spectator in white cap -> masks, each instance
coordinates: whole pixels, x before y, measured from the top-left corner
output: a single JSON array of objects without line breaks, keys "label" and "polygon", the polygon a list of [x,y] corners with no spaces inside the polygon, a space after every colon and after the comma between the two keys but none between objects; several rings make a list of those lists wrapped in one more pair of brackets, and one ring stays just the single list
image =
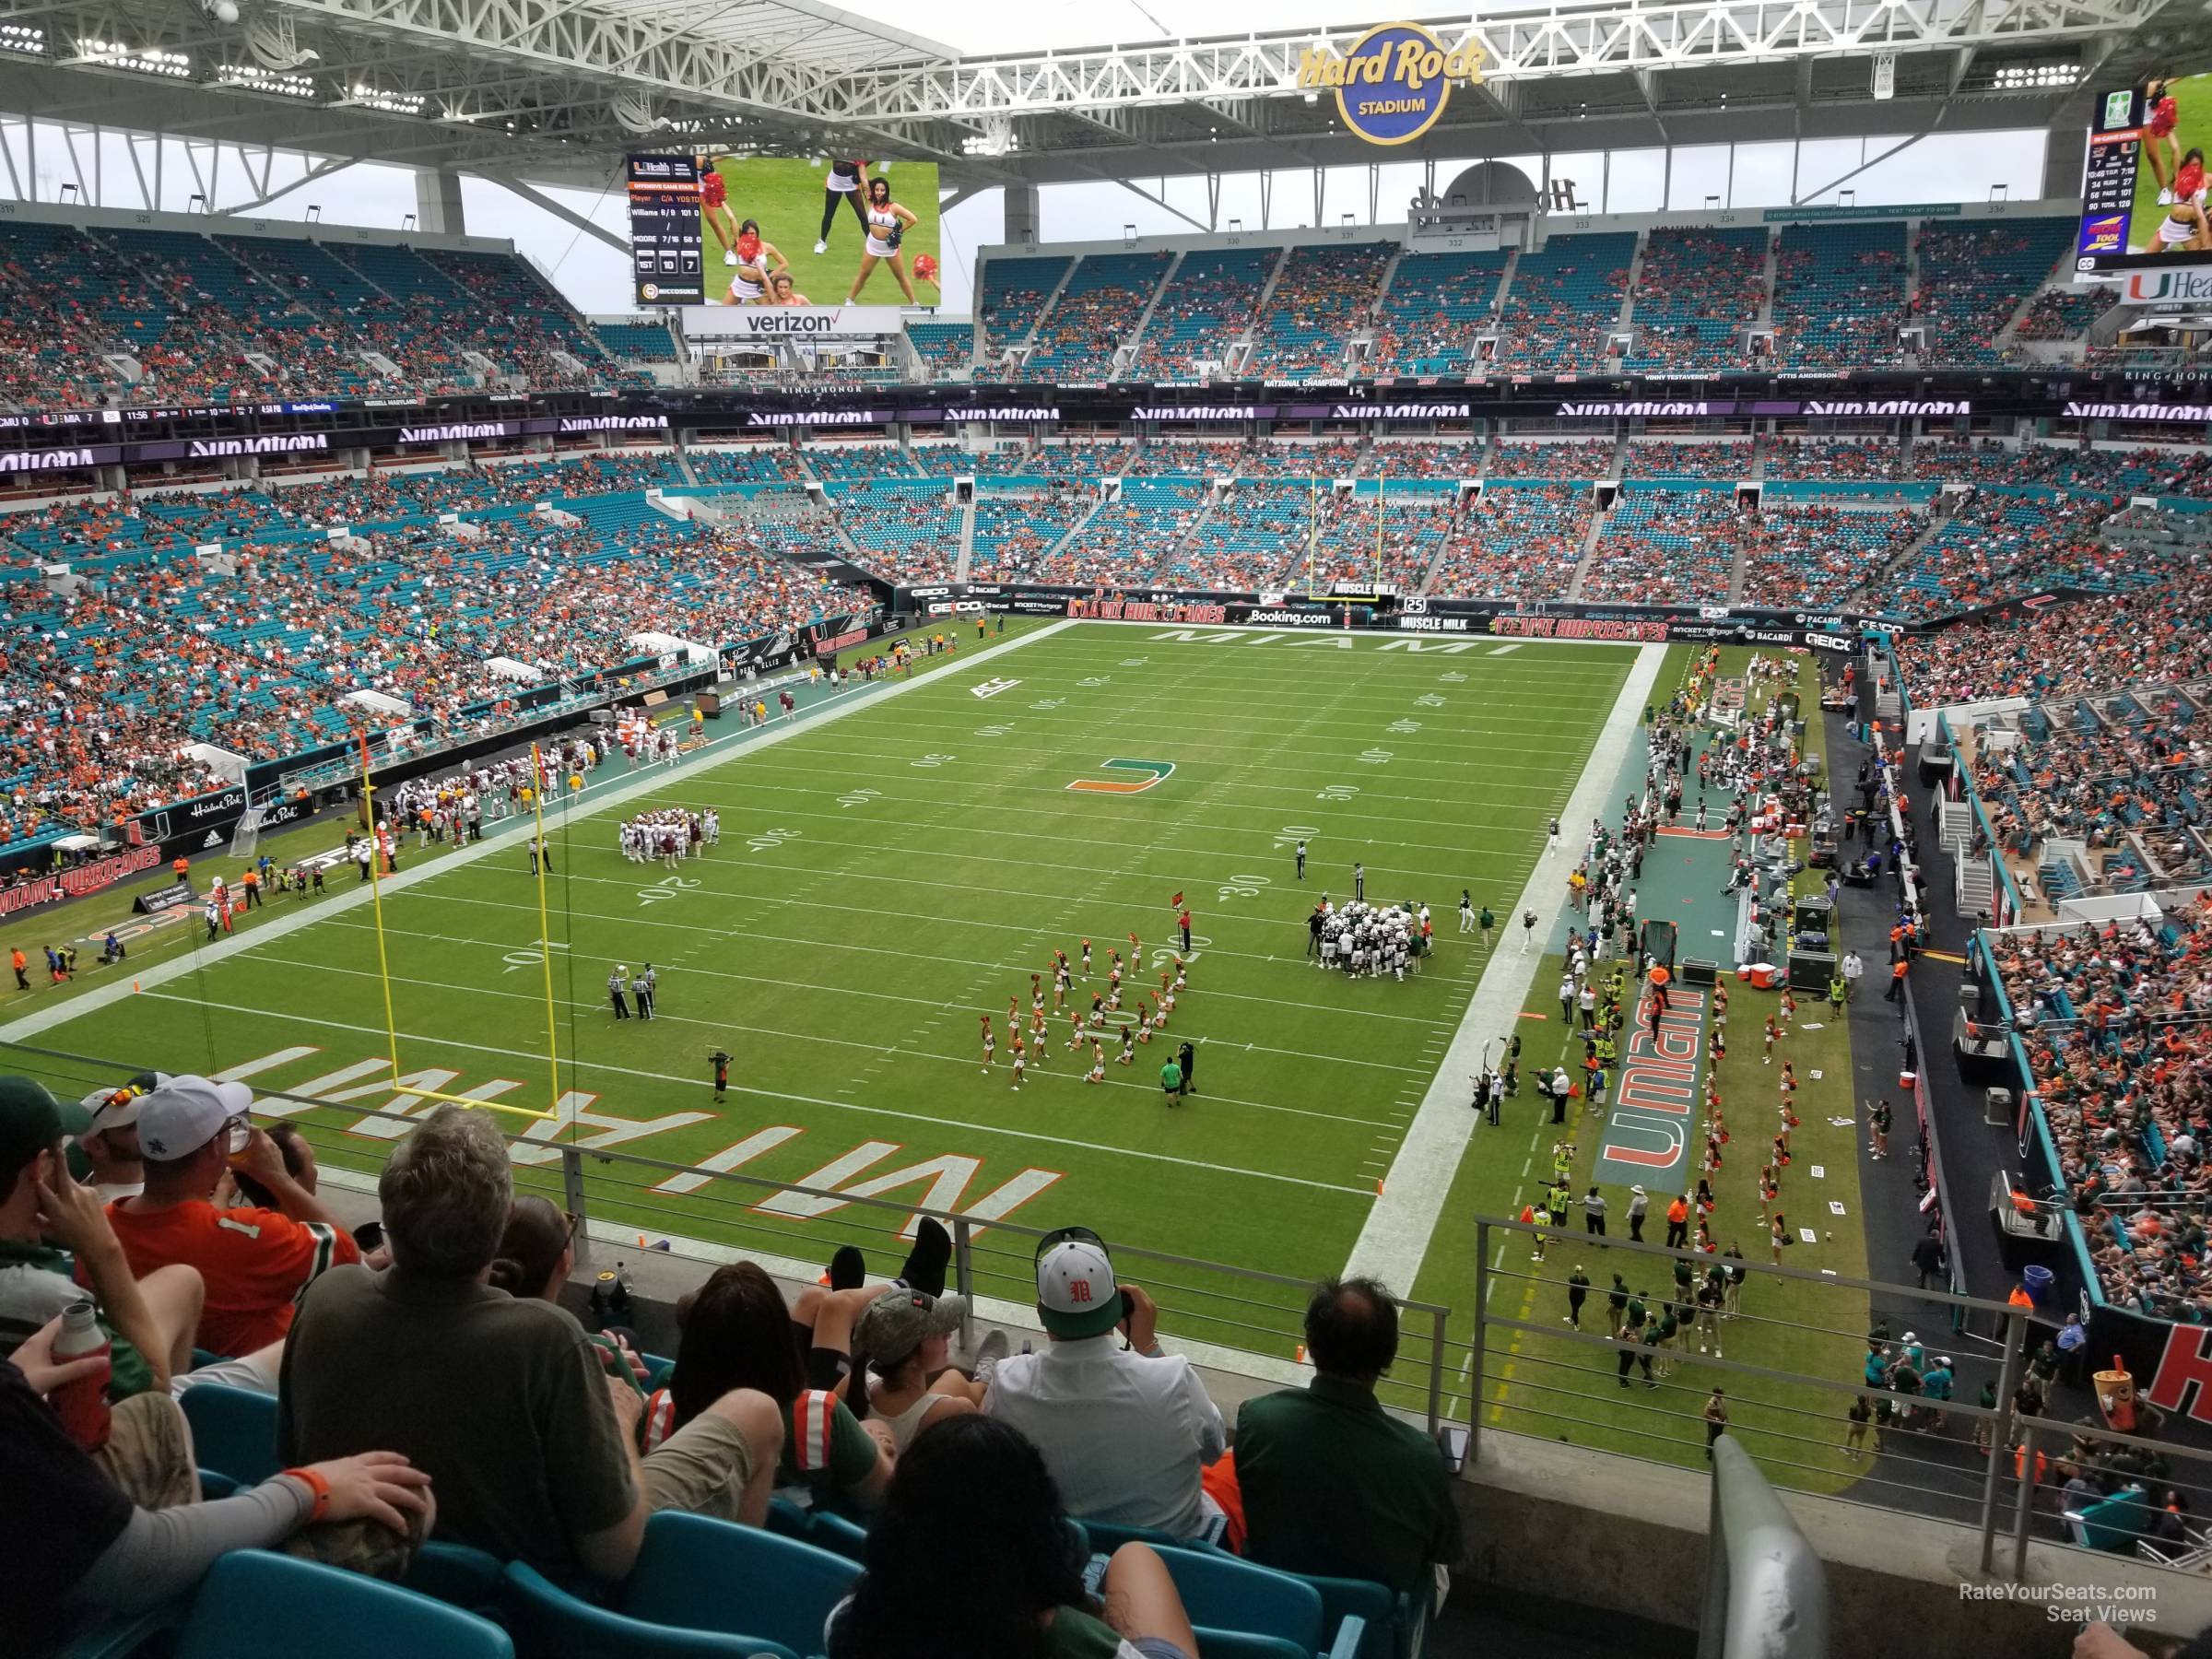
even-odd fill
[{"label": "spectator in white cap", "polygon": [[[360,1259],[355,1242],[316,1196],[294,1180],[272,1139],[248,1121],[253,1094],[244,1084],[183,1075],[171,1078],[138,1100],[136,1129],[147,1177],[143,1193],[110,1206],[111,1221],[135,1272],[142,1277],[164,1265],[182,1263],[198,1269],[206,1289],[198,1345],[224,1357],[247,1356],[279,1341],[290,1327],[298,1300],[308,1285],[332,1266]],[[212,1198],[232,1159],[274,1198],[276,1206],[218,1208]]]},{"label": "spectator in white cap", "polygon": [[1143,1289],[1118,1284],[1105,1244],[1087,1230],[1075,1228],[1046,1235],[1036,1256],[1039,1314],[1050,1342],[1042,1353],[1012,1356],[997,1362],[981,1409],[1017,1427],[1039,1447],[1071,1515],[1194,1538],[1210,1524],[1201,1488],[1201,1467],[1219,1458],[1228,1446],[1222,1418],[1186,1359],[1162,1354],[1156,1341],[1157,1309]]},{"label": "spectator in white cap", "polygon": [[146,1072],[117,1088],[96,1089],[83,1098],[82,1106],[91,1114],[88,1128],[76,1136],[76,1145],[90,1171],[85,1183],[103,1204],[139,1194],[145,1185],[142,1154],[136,1128],[142,1097],[167,1079],[159,1074]]},{"label": "spectator in white cap", "polygon": [[[100,1321],[112,1346],[110,1399],[118,1403],[136,1394],[165,1393],[173,1376],[189,1369],[201,1307],[201,1277],[189,1267],[172,1266],[150,1275],[135,1276],[104,1210],[91,1192],[70,1179],[65,1164],[65,1135],[85,1132],[88,1116],[76,1103],[59,1104],[42,1085],[28,1077],[0,1077],[0,1359],[11,1354],[85,1295],[78,1279],[90,1286]],[[119,1414],[117,1433],[128,1437]]]}]

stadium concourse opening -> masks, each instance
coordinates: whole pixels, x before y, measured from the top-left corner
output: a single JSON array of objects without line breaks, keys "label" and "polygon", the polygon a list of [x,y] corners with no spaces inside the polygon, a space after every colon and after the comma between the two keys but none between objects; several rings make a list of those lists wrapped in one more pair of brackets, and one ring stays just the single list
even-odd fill
[{"label": "stadium concourse opening", "polygon": [[[2212,25],[2150,8],[1826,18],[1812,31],[1715,0],[1689,48],[1597,0],[1599,53],[1510,16],[1450,28],[1257,17],[1161,48],[1089,48],[1041,13],[974,43],[975,18],[584,3],[521,50],[509,19],[396,0],[389,17],[24,15],[0,39],[74,124],[0,113],[0,695],[11,715],[0,769],[0,1484],[45,1495],[1,1594],[26,1653],[204,1651],[284,1613],[286,1644],[547,1654],[704,1641],[853,1659],[1053,1649],[1177,1659],[1277,1646],[1369,1659],[1530,1650],[1887,1654],[1904,1624],[1934,1653],[2056,1652],[2035,1597],[2181,1636],[2210,1624],[2203,979],[2212,870],[2212,414],[2196,375],[2212,256],[2201,141]],[[1727,141],[1637,151],[1651,125]]]}]

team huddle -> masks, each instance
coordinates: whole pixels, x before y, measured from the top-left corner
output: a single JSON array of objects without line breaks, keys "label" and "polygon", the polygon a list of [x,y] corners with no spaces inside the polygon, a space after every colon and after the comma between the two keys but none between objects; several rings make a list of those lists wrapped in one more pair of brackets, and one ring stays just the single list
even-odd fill
[{"label": "team huddle", "polygon": [[[1049,1013],[1044,972],[1030,974],[1026,1037],[1020,994],[1010,994],[1005,1018],[1015,1091],[1022,1088],[1030,1064],[1047,1065],[1055,1041],[1053,1019],[1065,1018],[1065,1051],[1080,1054],[1088,1043],[1089,1065],[1083,1080],[1100,1085],[1107,1080],[1107,1041],[1119,1041],[1113,1064],[1134,1065],[1138,1047],[1167,1032],[1180,994],[1187,987],[1189,965],[1182,952],[1166,950],[1157,990],[1147,987],[1124,1004],[1126,989],[1139,982],[1144,957],[1138,935],[1131,934],[1126,959],[1118,947],[1109,948],[1103,978],[1095,977],[1093,943],[1086,937],[1079,944],[1080,974],[1090,995],[1087,1008],[1075,984],[1077,968],[1065,950],[1053,950]],[[1194,1049],[1184,1041],[1160,1071],[1163,1091],[1174,1100],[1194,1091]],[[999,1037],[992,1013],[979,1016],[982,1069],[987,1076],[994,1066]]]},{"label": "team huddle", "polygon": [[636,865],[658,861],[666,868],[677,868],[683,858],[698,855],[702,848],[719,844],[719,814],[711,808],[698,815],[679,807],[643,812],[619,824],[618,843],[624,857]]},{"label": "team huddle", "polygon": [[1375,907],[1357,899],[1338,908],[1324,895],[1309,919],[1309,950],[1317,967],[1343,970],[1354,977],[1382,977],[1390,974],[1402,982],[1409,967],[1418,971],[1419,959],[1430,949],[1432,938],[1430,913],[1425,903]]}]

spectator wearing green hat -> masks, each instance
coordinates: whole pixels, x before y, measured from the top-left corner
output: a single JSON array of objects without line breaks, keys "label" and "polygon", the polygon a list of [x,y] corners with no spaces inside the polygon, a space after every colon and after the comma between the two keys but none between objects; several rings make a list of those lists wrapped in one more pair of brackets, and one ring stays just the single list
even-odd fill
[{"label": "spectator wearing green hat", "polygon": [[895,1452],[901,1454],[923,1430],[977,1410],[987,1394],[989,1374],[1007,1347],[1004,1332],[990,1332],[982,1346],[973,1379],[950,1367],[949,1342],[966,1316],[966,1300],[959,1295],[931,1296],[920,1290],[896,1287],[880,1291],[856,1323],[853,1335],[853,1368],[858,1376],[873,1371],[876,1381],[853,1403],[856,1410],[889,1430]]},{"label": "spectator wearing green hat", "polygon": [[0,1355],[10,1353],[84,1294],[75,1276],[80,1268],[89,1283],[101,1324],[113,1344],[112,1396],[120,1399],[147,1391],[167,1391],[171,1376],[189,1369],[202,1306],[203,1282],[193,1268],[173,1265],[136,1278],[95,1194],[68,1178],[64,1136],[85,1134],[90,1118],[80,1105],[58,1103],[42,1085],[25,1077],[0,1077]]}]

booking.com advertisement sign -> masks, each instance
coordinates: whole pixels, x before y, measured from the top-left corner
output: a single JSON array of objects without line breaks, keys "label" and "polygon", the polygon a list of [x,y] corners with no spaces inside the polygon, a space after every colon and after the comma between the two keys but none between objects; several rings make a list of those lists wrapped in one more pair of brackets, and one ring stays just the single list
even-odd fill
[{"label": "booking.com advertisement sign", "polygon": [[1296,83],[1300,90],[1334,90],[1341,120],[1349,130],[1371,143],[1397,146],[1419,138],[1442,116],[1452,84],[1479,82],[1483,48],[1471,42],[1449,48],[1421,26],[1399,23],[1374,27],[1343,53],[1324,46],[1307,48],[1301,54]]}]

